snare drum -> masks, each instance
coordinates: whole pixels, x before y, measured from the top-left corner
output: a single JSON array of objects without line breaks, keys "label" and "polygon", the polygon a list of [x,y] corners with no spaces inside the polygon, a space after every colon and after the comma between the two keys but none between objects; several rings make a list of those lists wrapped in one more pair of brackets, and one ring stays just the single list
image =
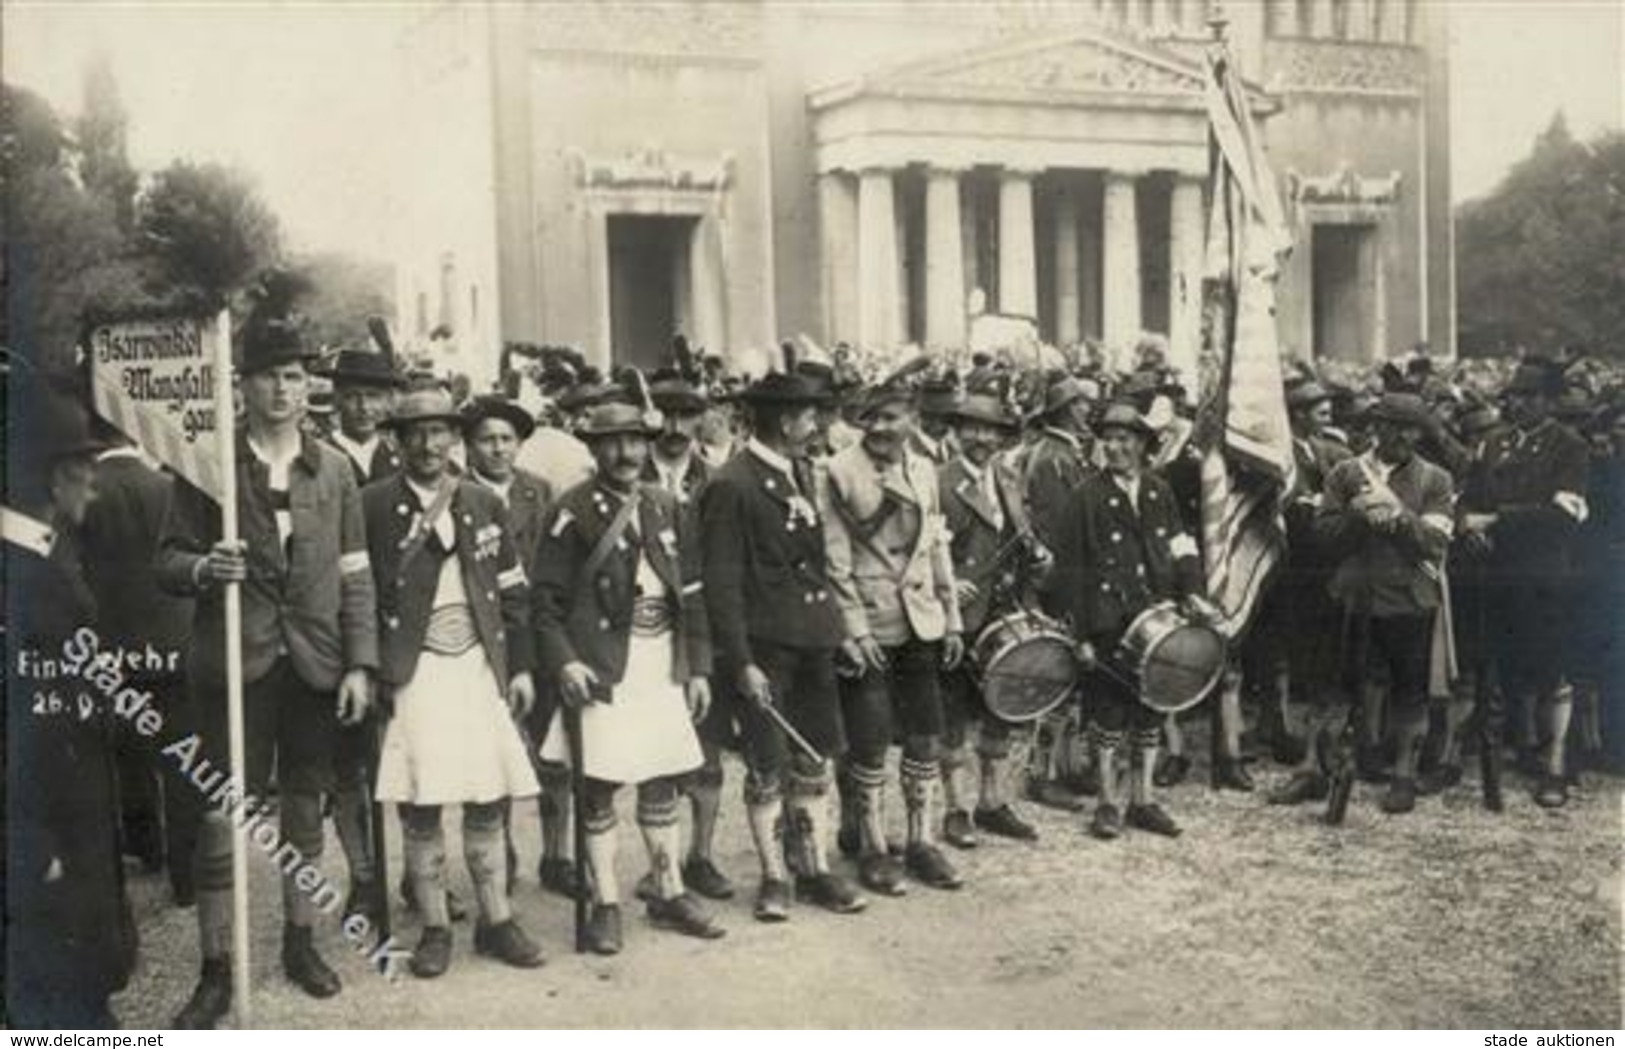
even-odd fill
[{"label": "snare drum", "polygon": [[1177,713],[1197,704],[1222,676],[1227,658],[1227,642],[1223,635],[1209,625],[1192,621],[1175,603],[1163,602],[1146,609],[1130,623],[1116,654],[1116,661],[1134,676],[1140,701],[1159,713]]},{"label": "snare drum", "polygon": [[1017,723],[1039,719],[1064,701],[1074,688],[1079,673],[1071,639],[1060,624],[1034,611],[1014,611],[989,623],[978,636],[971,650],[971,662],[988,709],[1003,721]]}]

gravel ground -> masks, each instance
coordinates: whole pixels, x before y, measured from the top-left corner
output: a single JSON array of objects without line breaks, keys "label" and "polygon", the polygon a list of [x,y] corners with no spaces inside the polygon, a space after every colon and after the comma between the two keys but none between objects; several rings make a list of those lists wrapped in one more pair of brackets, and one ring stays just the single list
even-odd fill
[{"label": "gravel ground", "polygon": [[[755,867],[737,797],[740,769],[733,765],[718,858],[745,891],[718,909],[729,936],[704,943],[652,929],[636,904],[626,907],[626,950],[613,960],[569,954],[569,904],[540,892],[533,879],[537,842],[531,805],[518,807],[523,873],[513,899],[521,922],[548,949],[549,963],[539,971],[513,971],[472,954],[470,925],[460,924],[452,971],[440,981],[384,980],[345,947],[333,921],[318,940],[347,985],[344,994],[322,1003],[305,998],[281,976],[277,960],[281,911],[275,882],[263,861],[253,860],[256,1025],[266,1028],[838,1027],[1249,1028],[1620,1028],[1622,782],[1588,774],[1563,811],[1541,811],[1516,782],[1500,817],[1483,812],[1472,780],[1400,819],[1377,810],[1378,787],[1358,786],[1346,825],[1334,830],[1316,822],[1320,809],[1267,807],[1261,794],[1285,772],[1260,766],[1260,794],[1215,793],[1193,782],[1166,793],[1165,804],[1186,829],[1177,842],[1131,832],[1113,844],[1088,839],[1081,819],[1027,806],[1043,837],[1034,845],[985,840],[977,850],[953,854],[968,882],[958,893],[913,886],[904,899],[873,900],[866,914],[841,917],[799,907],[787,925],[759,926],[749,914]],[[141,968],[114,1008],[131,1029],[164,1025],[188,993],[197,971],[195,919],[167,905],[163,879],[139,875],[133,881],[144,941]],[[627,818],[622,856],[623,885],[630,887],[643,853]],[[327,867],[342,885],[342,860],[330,839]],[[409,922],[397,937],[410,947],[418,932]],[[458,860],[454,884],[471,900]]]}]

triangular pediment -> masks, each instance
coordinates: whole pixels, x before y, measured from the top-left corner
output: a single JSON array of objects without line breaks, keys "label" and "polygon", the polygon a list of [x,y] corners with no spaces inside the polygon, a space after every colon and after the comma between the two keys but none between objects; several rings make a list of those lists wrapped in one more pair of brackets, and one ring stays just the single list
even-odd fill
[{"label": "triangular pediment", "polygon": [[[919,97],[1033,101],[1050,103],[1085,102],[1105,96],[1140,96],[1201,106],[1205,72],[1198,61],[1147,42],[1120,38],[1107,31],[1073,30],[1063,34],[1007,39],[872,71],[852,81],[813,93],[811,101],[815,109],[863,96]],[[1248,85],[1249,95],[1261,95],[1256,86]]]}]

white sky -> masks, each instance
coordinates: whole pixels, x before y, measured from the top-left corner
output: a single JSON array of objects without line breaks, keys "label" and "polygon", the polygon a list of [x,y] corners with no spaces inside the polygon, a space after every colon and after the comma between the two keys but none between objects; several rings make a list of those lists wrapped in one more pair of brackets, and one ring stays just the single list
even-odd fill
[{"label": "white sky", "polygon": [[[295,247],[342,249],[387,258],[391,216],[388,200],[388,101],[397,89],[394,43],[400,30],[426,7],[396,2],[93,2],[89,0],[6,0],[4,12],[4,78],[43,94],[64,117],[79,111],[81,70],[92,53],[108,53],[131,121],[131,157],[140,169],[157,169],[175,158],[228,161],[254,172]],[[1453,173],[1456,200],[1482,195],[1526,150],[1557,108],[1563,108],[1578,136],[1625,124],[1625,0],[1432,0],[1452,7]]]}]

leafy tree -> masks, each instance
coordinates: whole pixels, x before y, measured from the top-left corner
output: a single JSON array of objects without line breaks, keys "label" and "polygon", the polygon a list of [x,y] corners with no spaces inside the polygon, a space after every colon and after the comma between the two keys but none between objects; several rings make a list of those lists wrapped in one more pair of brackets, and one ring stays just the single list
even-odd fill
[{"label": "leafy tree", "polygon": [[311,290],[300,302],[301,312],[307,322],[306,333],[313,345],[334,348],[364,346],[368,344],[367,318],[374,315],[393,317],[392,273],[388,264],[337,253],[318,253],[292,259],[292,267],[306,278]]},{"label": "leafy tree", "polygon": [[1465,354],[1494,354],[1522,347],[1546,352],[1577,343],[1593,353],[1625,358],[1625,158],[1625,132],[1604,133],[1587,144],[1574,138],[1560,112],[1536,141],[1532,153],[1514,167],[1490,196],[1461,206],[1457,216],[1459,342]]},{"label": "leafy tree", "polygon": [[153,258],[164,281],[182,288],[194,289],[213,301],[223,302],[244,289],[254,276],[273,265],[280,256],[280,224],[245,173],[220,165],[178,161],[156,174],[138,204],[136,228],[139,247]]}]

